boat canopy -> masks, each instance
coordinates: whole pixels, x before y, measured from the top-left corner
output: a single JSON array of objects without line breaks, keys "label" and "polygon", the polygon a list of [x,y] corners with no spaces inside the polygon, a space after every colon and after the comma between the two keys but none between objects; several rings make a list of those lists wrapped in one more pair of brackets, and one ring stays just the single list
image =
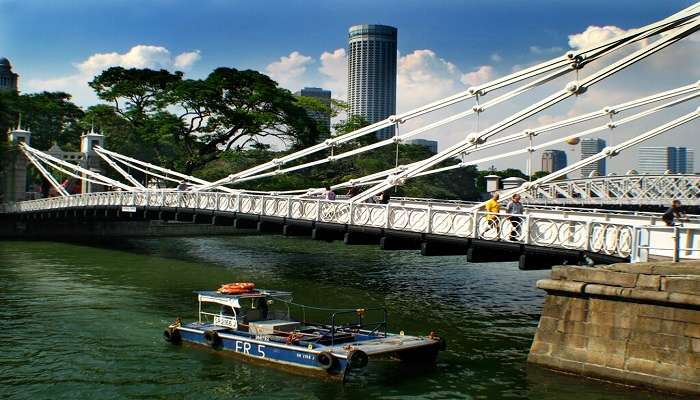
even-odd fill
[{"label": "boat canopy", "polygon": [[286,297],[291,298],[292,292],[274,291],[264,290],[256,290],[246,293],[231,295],[223,294],[216,291],[195,291],[198,295],[198,302],[215,303],[236,308],[241,308],[239,300],[245,298],[277,297]]}]

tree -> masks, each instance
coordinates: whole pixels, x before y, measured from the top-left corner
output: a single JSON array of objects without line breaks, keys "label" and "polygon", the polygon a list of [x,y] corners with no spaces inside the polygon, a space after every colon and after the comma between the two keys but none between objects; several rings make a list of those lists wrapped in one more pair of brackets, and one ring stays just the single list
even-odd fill
[{"label": "tree", "polygon": [[11,128],[15,128],[21,113],[22,119],[22,128],[32,131],[32,146],[45,151],[56,142],[68,150],[77,150],[82,132],[79,122],[84,113],[79,107],[70,101],[72,95],[62,92],[45,92],[33,94],[19,95],[11,92],[0,95],[2,106],[0,110],[0,128],[5,132]]},{"label": "tree", "polygon": [[183,80],[181,72],[155,71],[144,69],[126,69],[114,66],[100,74],[90,83],[100,98],[114,103],[114,109],[133,125],[142,142],[152,145],[172,141],[178,148],[169,150],[178,157],[172,161],[189,173],[231,150],[240,151],[246,147],[275,139],[279,140],[294,148],[304,147],[317,143],[319,132],[315,124],[290,92],[278,87],[276,83],[266,75],[250,70],[241,71],[231,68],[218,68],[203,80]]}]

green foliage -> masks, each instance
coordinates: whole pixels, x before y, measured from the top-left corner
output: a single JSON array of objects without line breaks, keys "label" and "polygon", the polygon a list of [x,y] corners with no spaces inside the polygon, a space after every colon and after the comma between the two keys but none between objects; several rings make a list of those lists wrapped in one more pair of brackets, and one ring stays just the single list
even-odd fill
[{"label": "green foliage", "polygon": [[296,148],[302,148],[314,144],[320,138],[317,126],[290,92],[281,88],[269,77],[256,71],[249,70],[241,71],[231,68],[218,68],[203,80],[182,80],[182,73],[113,67],[100,74],[90,83],[100,98],[114,103],[114,110],[131,124],[139,141],[149,146],[161,146],[169,143],[164,153],[178,156],[170,158],[171,162],[187,172],[203,166],[230,150],[241,150],[275,138]]},{"label": "green foliage", "polygon": [[0,101],[2,105],[0,113],[0,128],[3,132],[16,127],[20,113],[22,117],[22,128],[30,130],[32,134],[32,146],[39,149],[47,149],[56,142],[66,150],[77,150],[82,132],[79,122],[83,115],[83,111],[70,101],[71,95],[61,92],[45,92],[33,94],[21,95],[11,92],[0,93]]}]

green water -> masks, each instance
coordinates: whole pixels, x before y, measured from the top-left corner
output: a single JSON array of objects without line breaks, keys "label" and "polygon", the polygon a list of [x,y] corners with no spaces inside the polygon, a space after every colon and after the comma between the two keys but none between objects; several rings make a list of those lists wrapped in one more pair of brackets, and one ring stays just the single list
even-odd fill
[{"label": "green water", "polygon": [[[546,271],[519,272],[513,263],[467,264],[462,257],[422,257],[414,252],[381,252],[377,247],[353,246],[277,236],[240,236],[232,237],[136,240],[123,242],[111,248],[40,242],[0,242],[0,399],[109,399],[113,398],[198,399],[454,399],[661,399],[667,396],[566,376],[527,366],[525,361],[543,302],[543,293],[535,288],[535,281],[548,275]],[[196,304],[191,290],[212,288],[229,281],[254,281],[261,287],[293,291],[298,302],[335,307],[386,305],[390,314],[390,330],[420,334],[435,331],[448,339],[448,350],[441,354],[436,369],[418,370],[383,364],[351,377],[346,384],[297,375],[223,356],[215,351],[166,344],[161,337],[163,328],[179,314],[186,320],[194,319]]]}]

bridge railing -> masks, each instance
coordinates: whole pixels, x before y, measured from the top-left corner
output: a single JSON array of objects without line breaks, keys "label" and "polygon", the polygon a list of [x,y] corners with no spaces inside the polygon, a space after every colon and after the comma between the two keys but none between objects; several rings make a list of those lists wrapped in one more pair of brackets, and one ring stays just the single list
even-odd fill
[{"label": "bridge railing", "polygon": [[647,262],[651,256],[669,258],[676,262],[682,259],[700,259],[700,229],[696,226],[687,226],[678,225],[674,226],[642,226],[634,227],[633,240],[633,252],[631,255],[631,262]]},{"label": "bridge railing", "polygon": [[19,213],[58,209],[104,207],[126,207],[190,209],[241,213],[362,226],[476,239],[509,241],[526,244],[596,252],[621,257],[628,257],[632,252],[633,227],[625,224],[608,222],[593,222],[589,219],[541,217],[530,214],[525,215],[493,214],[480,211],[469,211],[455,207],[434,207],[432,203],[388,204],[358,203],[310,198],[296,198],[285,196],[207,192],[146,191],[142,192],[113,192],[93,193],[20,202],[11,206],[11,211]]}]

